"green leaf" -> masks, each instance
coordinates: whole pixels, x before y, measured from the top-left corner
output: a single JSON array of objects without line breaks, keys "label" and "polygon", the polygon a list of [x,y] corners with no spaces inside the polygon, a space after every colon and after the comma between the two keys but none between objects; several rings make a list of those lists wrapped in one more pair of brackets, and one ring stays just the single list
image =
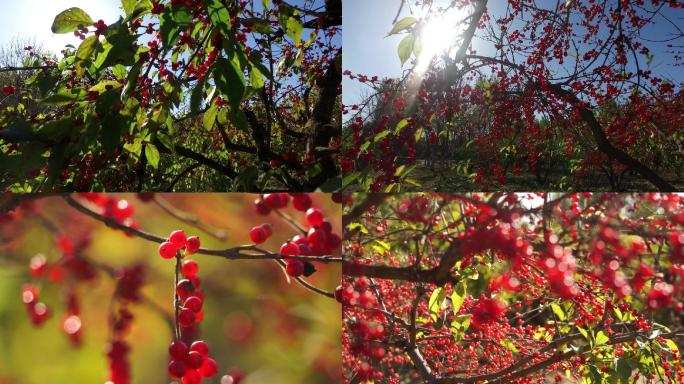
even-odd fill
[{"label": "green leaf", "polygon": [[413,35],[409,34],[402,39],[398,46],[398,50],[397,51],[400,59],[402,67],[409,58],[413,49],[414,39]]},{"label": "green leaf", "polygon": [[409,118],[404,118],[397,123],[395,127],[395,133],[399,133],[407,126],[409,122]]},{"label": "green leaf", "polygon": [[462,339],[466,331],[469,329],[471,316],[469,313],[468,315],[464,315],[456,316],[452,321],[450,325],[450,330],[453,335],[456,342],[460,342]]},{"label": "green leaf", "polygon": [[93,35],[82,42],[79,47],[76,53],[76,59],[84,61],[90,59],[99,43],[99,40],[97,36]]},{"label": "green leaf", "polygon": [[607,344],[610,339],[609,338],[603,331],[599,331],[596,335],[595,342],[595,346],[601,346]]},{"label": "green leaf", "polygon": [[181,29],[178,25],[173,18],[171,8],[167,7],[162,14],[160,20],[160,27],[159,31],[161,35],[164,47],[168,49],[174,45],[178,40],[180,36]]},{"label": "green leaf", "polygon": [[226,38],[232,36],[231,29],[230,15],[227,8],[218,0],[210,0],[206,2],[206,6],[207,12],[213,25],[219,29],[222,35]]},{"label": "green leaf", "polygon": [[55,17],[52,27],[52,32],[60,34],[65,33],[73,32],[84,27],[92,26],[93,22],[91,18],[86,12],[79,8],[73,7],[64,11]]},{"label": "green leaf", "polygon": [[554,314],[555,314],[559,321],[564,321],[568,318],[561,306],[555,303],[551,303],[551,308]]},{"label": "green leaf", "polygon": [[342,185],[341,188],[343,189],[345,188],[355,181],[361,176],[361,172],[355,172],[345,175],[342,181]]},{"label": "green leaf", "polygon": [[435,322],[438,320],[439,312],[441,305],[445,298],[445,287],[439,287],[433,291],[429,299],[428,308],[432,321]]},{"label": "green leaf", "polygon": [[273,29],[268,21],[260,18],[253,17],[251,18],[245,18],[243,21],[246,25],[250,26],[252,30],[260,33],[265,34],[274,33]]},{"label": "green leaf", "polygon": [[85,99],[87,95],[86,91],[80,88],[76,88],[68,89],[63,87],[58,89],[56,93],[42,100],[43,103],[50,105],[63,105],[68,104]]},{"label": "green leaf", "polygon": [[204,93],[205,83],[204,79],[198,82],[193,89],[191,94],[190,105],[190,109],[193,114],[197,113],[200,109],[202,104]]},{"label": "green leaf", "polygon": [[44,190],[51,190],[55,182],[61,174],[63,169],[64,164],[64,160],[66,153],[66,145],[58,145],[52,147],[50,155],[48,162],[48,176],[44,186]]},{"label": "green leaf", "polygon": [[670,350],[670,352],[678,352],[679,350],[677,345],[674,341],[670,339],[666,339],[665,343]]},{"label": "green leaf", "polygon": [[122,0],[122,8],[125,12],[127,16],[131,14],[135,8],[136,5],[138,1],[136,0]]},{"label": "green leaf", "polygon": [[218,113],[218,108],[216,105],[212,105],[204,114],[203,119],[203,124],[204,128],[208,131],[212,130],[216,120]]},{"label": "green leaf", "polygon": [[501,341],[500,339],[500,344],[504,347],[512,352],[516,353],[520,351],[518,349],[510,340],[506,339],[502,339]]},{"label": "green leaf", "polygon": [[423,127],[419,128],[415,131],[415,141],[418,142],[422,139],[423,133]]},{"label": "green leaf", "polygon": [[112,154],[114,150],[120,146],[122,138],[123,129],[125,122],[122,116],[117,114],[114,114],[106,117],[102,122],[101,127],[101,143],[103,148],[108,154]]},{"label": "green leaf", "polygon": [[158,168],[160,158],[160,154],[157,148],[154,144],[148,142],[145,146],[145,156],[148,162],[154,169]]},{"label": "green leaf", "polygon": [[118,64],[126,66],[130,66],[135,64],[135,54],[137,50],[137,46],[135,44],[135,38],[124,25],[119,28],[110,30],[110,32],[107,36],[106,40],[109,45],[106,50],[97,56],[103,55],[104,58],[98,57],[95,64],[100,69],[114,66]]},{"label": "green leaf", "polygon": [[133,10],[129,13],[127,13],[127,21],[136,19],[141,17],[148,13],[150,13],[152,9],[152,5],[150,0],[140,0]]},{"label": "green leaf", "polygon": [[578,330],[582,335],[587,341],[591,341],[587,330],[581,327],[577,327]]},{"label": "green leaf", "polygon": [[374,137],[374,142],[376,143],[380,141],[391,133],[389,130],[386,130],[381,132]]},{"label": "green leaf", "polygon": [[462,305],[467,293],[467,283],[462,279],[454,288],[451,296],[453,308],[454,313],[458,313]]},{"label": "green leaf", "polygon": [[301,37],[303,30],[303,25],[299,19],[298,19],[296,10],[291,7],[287,5],[281,5],[279,9],[280,11],[280,23],[286,35],[290,37],[294,41],[295,45],[299,44],[301,41]]},{"label": "green leaf", "polygon": [[617,377],[620,383],[628,383],[632,373],[632,368],[628,362],[624,359],[618,359],[616,366]]},{"label": "green leaf", "polygon": [[263,76],[261,72],[258,68],[253,66],[250,71],[250,81],[252,85],[255,89],[259,89],[263,87],[264,85],[264,80]]},{"label": "green leaf", "polygon": [[417,18],[409,16],[400,20],[396,23],[394,25],[388,35],[392,35],[398,33],[407,29],[413,25],[417,22]]},{"label": "green leaf", "polygon": [[216,63],[213,74],[218,88],[224,95],[227,95],[229,101],[232,106],[237,107],[240,103],[245,92],[245,80],[238,62],[235,59],[230,61],[224,58],[219,58]]}]

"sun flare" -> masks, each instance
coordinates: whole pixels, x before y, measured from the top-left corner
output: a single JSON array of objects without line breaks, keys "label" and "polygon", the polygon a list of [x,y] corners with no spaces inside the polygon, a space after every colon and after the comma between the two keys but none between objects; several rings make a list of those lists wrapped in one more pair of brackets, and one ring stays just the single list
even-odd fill
[{"label": "sun flare", "polygon": [[448,54],[455,47],[460,36],[467,26],[464,20],[469,13],[468,8],[452,8],[447,11],[439,15],[428,18],[423,27],[420,36],[420,52],[415,70],[419,74],[423,74],[428,68],[431,62],[434,57],[443,53]]}]

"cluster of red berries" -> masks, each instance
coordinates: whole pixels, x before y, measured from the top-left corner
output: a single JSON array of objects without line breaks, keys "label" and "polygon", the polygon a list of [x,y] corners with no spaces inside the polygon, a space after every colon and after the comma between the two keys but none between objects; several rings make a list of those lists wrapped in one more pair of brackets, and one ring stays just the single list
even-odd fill
[{"label": "cluster of red berries", "polygon": [[30,318],[33,324],[37,326],[41,325],[49,318],[50,312],[46,304],[39,301],[39,294],[37,288],[30,284],[25,284],[22,290],[22,300],[25,305]]},{"label": "cluster of red berries", "polygon": [[421,195],[407,199],[400,202],[397,208],[397,213],[400,218],[412,222],[424,222],[427,220],[426,216],[431,202],[424,196]]},{"label": "cluster of red berries", "polygon": [[109,361],[109,384],[129,384],[131,379],[130,365],[128,357],[130,351],[130,347],[125,339],[131,327],[134,317],[128,308],[129,303],[135,303],[140,301],[140,290],[145,281],[145,269],[143,265],[138,264],[121,270],[116,275],[117,280],[113,303],[118,303],[119,307],[118,310],[113,309],[109,319],[111,327],[112,333],[111,339],[106,349],[106,355]]},{"label": "cluster of red berries", "polygon": [[2,88],[3,95],[8,96],[15,93],[16,92],[16,88],[15,87],[10,85],[7,85]]},{"label": "cluster of red berries", "polygon": [[[89,244],[90,238],[86,233],[76,242],[64,234],[58,234],[55,239],[57,247],[62,253],[61,257],[50,265],[44,255],[38,254],[31,258],[29,265],[29,270],[32,277],[38,279],[46,278],[49,283],[56,284],[66,283],[66,293],[64,299],[66,310],[61,321],[62,330],[72,345],[79,346],[81,342],[82,328],[79,300],[76,290],[76,284],[94,280],[98,274],[96,268],[88,261],[79,255],[79,251]],[[40,326],[49,318],[50,312],[46,304],[38,301],[38,291],[34,285],[28,284],[22,289],[22,299],[26,306],[33,325]]]},{"label": "cluster of red berries", "polygon": [[[332,224],[325,220],[325,216],[321,210],[312,207],[313,201],[307,193],[274,193],[266,194],[255,200],[255,210],[262,215],[267,215],[274,211],[286,208],[292,197],[292,205],[295,210],[305,212],[305,220],[309,228],[306,235],[297,235],[281,246],[279,253],[284,256],[319,256],[328,254],[340,246],[341,242],[340,236],[332,232]],[[310,262],[292,258],[284,258],[287,274],[292,277],[309,276],[316,271],[314,265]],[[266,241],[272,234],[272,226],[267,223],[252,228],[249,233],[251,241],[256,244],[260,244]]]},{"label": "cluster of red berries", "polygon": [[171,259],[177,256],[178,252],[185,249],[185,256],[196,253],[200,248],[200,242],[199,237],[194,236],[186,237],[185,231],[177,230],[171,233],[167,241],[160,244],[159,251],[160,256],[165,259]]},{"label": "cluster of red berries", "polygon": [[168,373],[173,379],[182,380],[182,384],[197,384],[201,383],[203,378],[208,378],[217,374],[217,366],[215,360],[209,357],[209,349],[205,341],[195,341],[188,348],[187,344],[180,340],[174,340],[169,347],[169,353],[171,360],[168,366]]},{"label": "cluster of red berries", "polygon": [[557,244],[557,237],[553,236],[547,242],[548,251],[546,257],[541,259],[540,267],[544,270],[552,292],[564,299],[571,299],[578,295],[580,291],[574,280],[574,276],[576,269],[576,261],[570,248],[561,246]]},{"label": "cluster of red berries", "polygon": [[505,223],[499,223],[496,227],[489,229],[490,228],[478,229],[472,226],[459,235],[461,240],[460,249],[466,265],[470,261],[471,257],[482,253],[486,250],[492,249],[495,253],[503,259],[511,261],[514,267],[519,266],[524,258],[532,255],[532,246],[520,235],[519,231],[509,224]]},{"label": "cluster of red berries", "polygon": [[185,260],[181,268],[184,279],[179,281],[176,287],[176,294],[179,300],[178,323],[183,328],[189,328],[198,323],[203,319],[203,313],[202,308],[205,296],[200,290],[200,280],[197,276],[199,269],[197,262],[193,260]]},{"label": "cluster of red berries", "polygon": [[470,325],[474,329],[482,330],[488,324],[501,321],[501,317],[506,309],[505,305],[501,302],[494,298],[487,298],[482,296],[473,306],[470,312],[472,316],[471,318]]},{"label": "cluster of red berries", "polygon": [[121,224],[131,228],[138,228],[138,223],[133,218],[134,209],[133,205],[124,199],[119,199],[107,195],[107,194],[95,192],[80,193],[79,195],[96,206],[99,214],[105,217],[110,218]]}]

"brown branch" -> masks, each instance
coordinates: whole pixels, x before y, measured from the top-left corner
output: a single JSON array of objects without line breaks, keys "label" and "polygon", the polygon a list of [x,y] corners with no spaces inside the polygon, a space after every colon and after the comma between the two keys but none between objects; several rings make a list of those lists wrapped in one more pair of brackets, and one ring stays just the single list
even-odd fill
[{"label": "brown branch", "polygon": [[219,240],[226,240],[227,236],[226,231],[212,227],[204,223],[196,216],[183,211],[175,207],[164,198],[158,194],[154,194],[154,203],[167,213],[177,219],[187,224],[197,228],[209,235]]},{"label": "brown branch", "polygon": [[[213,249],[201,248],[195,253],[220,257],[231,260],[257,260],[274,259],[278,260],[285,259],[296,259],[304,261],[312,261],[326,263],[338,263],[342,261],[341,257],[329,255],[317,256],[291,256],[265,251],[254,245],[244,245],[225,249]],[[80,212],[97,220],[104,223],[108,226],[115,229],[121,230],[127,233],[155,243],[162,243],[167,241],[167,239],[122,224],[111,218],[105,217],[91,210],[69,195],[64,195],[63,198],[68,204]]]}]

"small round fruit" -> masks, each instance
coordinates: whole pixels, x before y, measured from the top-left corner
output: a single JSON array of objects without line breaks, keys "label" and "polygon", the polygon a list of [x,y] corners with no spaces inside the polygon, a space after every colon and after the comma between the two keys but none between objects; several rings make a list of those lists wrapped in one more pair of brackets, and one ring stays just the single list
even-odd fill
[{"label": "small round fruit", "polygon": [[309,208],[306,212],[305,218],[307,222],[310,226],[317,226],[321,225],[324,219],[323,213],[319,210],[315,208]]},{"label": "small round fruit", "polygon": [[196,253],[200,248],[200,241],[199,237],[195,236],[187,237],[186,252],[188,255]]},{"label": "small round fruit", "polygon": [[189,350],[198,352],[203,356],[208,356],[209,349],[208,346],[205,341],[201,340],[192,343]]},{"label": "small round fruit", "polygon": [[249,234],[251,241],[255,244],[260,244],[266,241],[268,237],[266,231],[261,227],[263,226],[255,226],[250,230]]},{"label": "small round fruit", "polygon": [[202,376],[206,378],[206,377],[210,377],[214,376],[217,372],[217,365],[214,359],[208,358],[206,359],[205,359],[199,371]]},{"label": "small round fruit", "polygon": [[170,344],[169,349],[169,355],[171,356],[176,360],[183,360],[188,355],[189,349],[187,345],[183,342],[179,340],[175,340]]},{"label": "small round fruit", "polygon": [[168,372],[171,377],[175,379],[179,379],[183,377],[185,374],[187,370],[187,366],[183,360],[173,360],[169,363],[168,368]]},{"label": "small round fruit", "polygon": [[183,307],[191,310],[195,313],[199,312],[201,310],[203,303],[201,299],[195,296],[189,296],[185,301]]},{"label": "small round fruit", "polygon": [[287,242],[282,245],[279,251],[281,255],[292,256],[299,256],[300,254],[299,246],[296,244],[291,242]]},{"label": "small round fruit", "polygon": [[196,276],[199,270],[198,263],[194,260],[187,260],[183,263],[181,271],[183,275],[188,278],[191,278]]},{"label": "small round fruit", "polygon": [[177,249],[181,249],[185,247],[186,246],[187,238],[185,232],[181,230],[174,230],[169,237],[169,242],[171,242],[176,248]]},{"label": "small round fruit", "polygon": [[287,263],[286,267],[286,271],[289,276],[293,277],[297,277],[301,276],[304,272],[304,264],[299,260],[291,260]]},{"label": "small round fruit", "polygon": [[162,258],[167,259],[171,259],[175,257],[177,249],[172,242],[165,242],[160,244],[159,249],[159,253]]},{"label": "small round fruit", "polygon": [[202,354],[196,351],[190,351],[185,359],[185,361],[189,368],[193,369],[194,370],[198,369],[203,365],[204,357]]},{"label": "small round fruit", "polygon": [[195,320],[195,312],[188,308],[183,308],[179,311],[178,316],[178,321],[180,325],[184,327],[188,327],[194,324]]}]

